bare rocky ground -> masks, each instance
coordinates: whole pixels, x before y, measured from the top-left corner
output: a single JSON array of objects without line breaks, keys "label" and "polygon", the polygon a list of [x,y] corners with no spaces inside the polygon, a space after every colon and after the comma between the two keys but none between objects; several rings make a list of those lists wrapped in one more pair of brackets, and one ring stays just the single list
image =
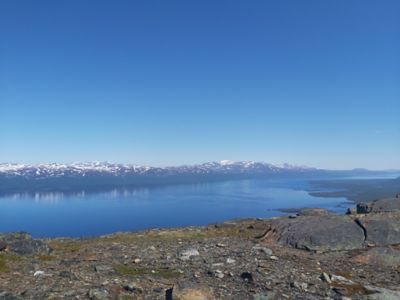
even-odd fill
[{"label": "bare rocky ground", "polygon": [[305,210],[296,215],[270,219],[232,221],[204,227],[190,227],[175,229],[158,229],[132,233],[118,233],[101,237],[77,239],[63,238],[34,240],[25,234],[0,234],[0,299],[172,299],[176,300],[239,299],[263,300],[270,299],[400,299],[400,198],[394,198],[366,204],[360,204],[346,216],[331,215],[322,210]]}]

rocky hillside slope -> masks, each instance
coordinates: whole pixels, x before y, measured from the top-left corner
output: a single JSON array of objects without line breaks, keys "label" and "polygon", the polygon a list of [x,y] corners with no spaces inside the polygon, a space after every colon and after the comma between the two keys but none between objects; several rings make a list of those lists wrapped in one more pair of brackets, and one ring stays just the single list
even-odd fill
[{"label": "rocky hillside slope", "polygon": [[400,299],[400,198],[390,198],[368,203],[360,203],[345,216],[332,215],[321,209],[305,209],[296,214],[279,218],[235,221],[204,227],[193,227],[174,229],[157,229],[133,233],[120,233],[94,238],[73,239],[67,238],[45,239],[32,239],[29,235],[20,233],[0,235],[0,299],[167,299],[182,300],[229,299]]}]

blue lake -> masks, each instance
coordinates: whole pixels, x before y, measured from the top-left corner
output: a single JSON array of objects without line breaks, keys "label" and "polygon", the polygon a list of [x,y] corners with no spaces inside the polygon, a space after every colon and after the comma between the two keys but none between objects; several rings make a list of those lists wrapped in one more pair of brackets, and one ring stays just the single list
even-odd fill
[{"label": "blue lake", "polygon": [[129,231],[159,227],[172,227],[192,225],[203,225],[235,218],[261,217],[260,218],[282,215],[279,209],[309,207],[322,207],[338,213],[342,213],[353,204],[342,198],[324,198],[310,196],[307,191],[310,187],[307,182],[294,180],[239,180],[235,181],[180,185],[124,190],[115,190],[98,193],[90,193],[80,192],[72,194],[54,193],[19,194],[0,197],[0,232],[21,231],[26,231],[37,237],[72,236],[89,236],[105,234],[120,231]]}]

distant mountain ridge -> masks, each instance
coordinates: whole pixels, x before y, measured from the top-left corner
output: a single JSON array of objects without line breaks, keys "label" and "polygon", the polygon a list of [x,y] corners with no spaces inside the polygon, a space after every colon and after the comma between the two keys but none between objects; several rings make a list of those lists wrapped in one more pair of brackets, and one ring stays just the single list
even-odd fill
[{"label": "distant mountain ridge", "polygon": [[103,174],[119,176],[123,176],[137,174],[152,174],[167,175],[191,173],[197,174],[222,173],[237,173],[260,172],[278,172],[290,170],[304,171],[308,170],[312,170],[312,168],[296,166],[285,164],[281,166],[263,162],[245,161],[234,161],[224,160],[219,162],[211,162],[195,165],[186,165],[174,167],[155,167],[127,164],[119,164],[104,162],[93,162],[83,163],[61,164],[54,163],[44,164],[0,164],[0,175],[4,175],[10,177],[19,177],[17,176],[37,178],[71,176],[82,176],[98,174]]},{"label": "distant mountain ridge", "polygon": [[263,162],[245,161],[232,161],[224,160],[217,162],[211,162],[195,165],[187,165],[172,167],[156,167],[100,162],[61,164],[54,163],[33,165],[29,164],[16,164],[4,163],[0,164],[0,193],[11,193],[45,191],[68,191],[125,188],[140,186],[210,182],[228,180],[260,178],[265,179],[276,179],[283,178],[306,179],[335,178],[346,176],[368,176],[385,173],[385,171],[371,171],[360,169],[337,171],[319,169],[287,164],[277,165]]}]

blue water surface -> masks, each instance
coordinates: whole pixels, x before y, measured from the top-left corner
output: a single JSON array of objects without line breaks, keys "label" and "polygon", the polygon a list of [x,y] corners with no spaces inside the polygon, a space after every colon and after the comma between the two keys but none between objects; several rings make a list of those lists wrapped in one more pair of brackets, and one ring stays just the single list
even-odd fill
[{"label": "blue water surface", "polygon": [[270,217],[285,214],[278,209],[310,207],[321,207],[338,213],[342,213],[353,204],[342,198],[326,198],[310,196],[307,191],[309,185],[306,181],[292,180],[237,180],[233,181],[195,184],[176,185],[147,188],[140,188],[93,193],[86,193],[82,191],[70,194],[54,193],[17,194],[6,196],[0,198],[0,232],[23,231],[29,232],[35,237],[43,237],[66,236],[75,237],[100,235],[120,231],[129,231],[159,227],[174,227],[192,225],[203,225],[236,218]]}]

